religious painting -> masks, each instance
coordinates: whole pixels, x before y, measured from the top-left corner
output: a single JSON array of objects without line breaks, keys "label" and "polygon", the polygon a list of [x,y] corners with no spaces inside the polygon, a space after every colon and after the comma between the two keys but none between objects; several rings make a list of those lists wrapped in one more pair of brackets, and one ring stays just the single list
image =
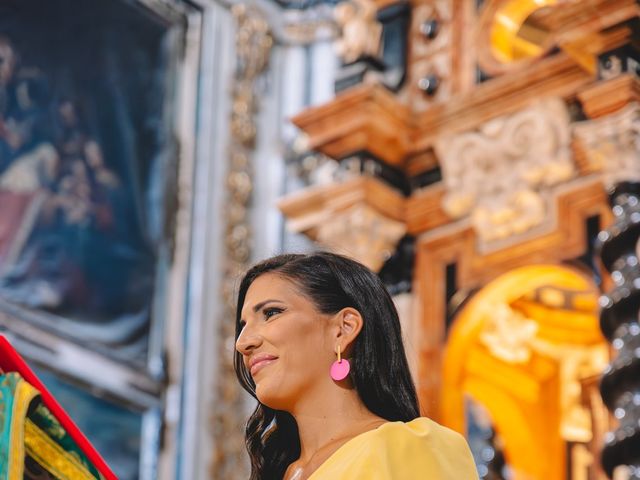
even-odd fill
[{"label": "religious painting", "polygon": [[148,348],[148,338],[158,263],[170,250],[170,206],[175,194],[176,148],[172,133],[172,90],[175,68],[170,68],[182,40],[171,23],[135,2],[96,0],[62,0],[43,2],[32,0],[8,0],[0,4],[0,310],[20,314],[46,328],[129,361],[143,362]]}]

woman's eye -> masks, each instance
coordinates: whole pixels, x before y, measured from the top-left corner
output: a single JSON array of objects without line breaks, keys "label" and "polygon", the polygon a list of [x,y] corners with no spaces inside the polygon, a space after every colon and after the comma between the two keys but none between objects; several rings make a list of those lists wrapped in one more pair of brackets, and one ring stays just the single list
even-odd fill
[{"label": "woman's eye", "polygon": [[264,317],[268,319],[274,315],[278,314],[282,312],[282,309],[276,308],[267,308],[263,310]]}]

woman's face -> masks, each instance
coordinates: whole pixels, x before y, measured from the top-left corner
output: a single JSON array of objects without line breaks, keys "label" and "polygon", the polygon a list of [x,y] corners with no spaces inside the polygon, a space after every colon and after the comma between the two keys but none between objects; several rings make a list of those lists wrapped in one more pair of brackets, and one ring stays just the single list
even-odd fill
[{"label": "woman's face", "polygon": [[321,395],[322,385],[330,381],[329,370],[334,358],[332,341],[330,316],[319,313],[312,302],[300,293],[293,282],[274,273],[266,273],[254,280],[247,292],[240,316],[244,326],[236,342],[236,348],[243,356],[243,360],[256,385],[256,394],[261,403],[275,409],[292,412],[299,401]]}]

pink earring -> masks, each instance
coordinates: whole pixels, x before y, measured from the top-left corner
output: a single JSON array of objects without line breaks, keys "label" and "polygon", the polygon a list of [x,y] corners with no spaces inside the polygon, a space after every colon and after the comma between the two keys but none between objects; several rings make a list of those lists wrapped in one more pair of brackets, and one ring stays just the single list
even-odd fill
[{"label": "pink earring", "polygon": [[338,346],[338,360],[334,362],[331,367],[330,372],[331,377],[334,381],[338,381],[342,380],[347,377],[350,371],[350,364],[348,360],[341,358],[341,352],[339,344]]}]

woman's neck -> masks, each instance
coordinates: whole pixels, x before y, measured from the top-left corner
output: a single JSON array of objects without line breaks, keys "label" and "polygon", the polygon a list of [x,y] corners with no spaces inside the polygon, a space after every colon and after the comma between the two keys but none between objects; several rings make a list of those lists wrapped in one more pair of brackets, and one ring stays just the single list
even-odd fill
[{"label": "woman's neck", "polygon": [[328,399],[315,398],[306,405],[301,405],[295,411],[291,412],[297,423],[301,448],[300,458],[297,463],[304,465],[310,462],[315,455],[323,457],[322,453],[332,452],[348,440],[364,432],[375,428],[386,421],[368,410],[361,401],[355,389],[348,389],[340,388],[335,390]]}]

